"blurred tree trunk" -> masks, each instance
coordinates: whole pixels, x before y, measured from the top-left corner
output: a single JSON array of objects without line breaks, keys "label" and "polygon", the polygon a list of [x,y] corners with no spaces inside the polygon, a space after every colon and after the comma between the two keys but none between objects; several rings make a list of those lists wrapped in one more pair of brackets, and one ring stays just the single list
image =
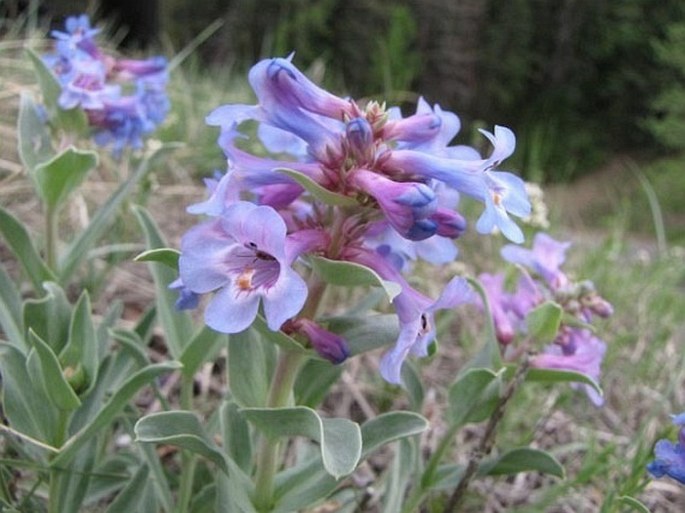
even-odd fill
[{"label": "blurred tree trunk", "polygon": [[443,106],[461,112],[471,112],[478,87],[478,78],[477,71],[479,60],[482,25],[489,2],[482,0],[413,0],[413,8],[417,14],[419,29],[419,48],[424,61],[419,88],[430,101],[439,101]]}]

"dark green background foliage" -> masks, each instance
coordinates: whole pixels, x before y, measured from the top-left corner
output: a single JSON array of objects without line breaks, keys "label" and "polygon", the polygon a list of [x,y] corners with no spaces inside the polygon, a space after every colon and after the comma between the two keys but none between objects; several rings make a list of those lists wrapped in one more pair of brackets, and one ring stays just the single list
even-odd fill
[{"label": "dark green background foliage", "polygon": [[[200,49],[201,58],[210,66],[230,66],[241,74],[258,59],[267,56],[284,56],[296,50],[296,65],[309,70],[328,87],[345,94],[383,98],[412,110],[418,93],[460,115],[470,133],[475,126],[501,124],[513,127],[520,140],[512,165],[535,180],[565,180],[598,166],[606,155],[626,151],[646,155],[666,148],[681,150],[684,144],[685,120],[685,53],[684,46],[685,3],[679,0],[229,0],[222,2],[194,2],[186,0],[166,0],[158,3],[161,33],[178,49],[218,18],[226,23]],[[58,0],[56,4],[83,6],[89,2]]]}]

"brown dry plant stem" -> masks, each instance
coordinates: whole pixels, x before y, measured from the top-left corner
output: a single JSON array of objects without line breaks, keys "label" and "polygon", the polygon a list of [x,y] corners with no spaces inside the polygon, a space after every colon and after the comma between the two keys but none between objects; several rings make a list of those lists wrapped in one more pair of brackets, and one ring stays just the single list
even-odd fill
[{"label": "brown dry plant stem", "polygon": [[486,426],[485,431],[477,448],[473,450],[463,476],[459,483],[452,493],[448,501],[443,510],[443,513],[455,513],[460,505],[464,497],[469,484],[476,474],[483,459],[491,453],[495,442],[495,436],[497,428],[504,415],[508,403],[524,380],[529,368],[530,362],[530,353],[525,353],[515,374],[507,386]]}]

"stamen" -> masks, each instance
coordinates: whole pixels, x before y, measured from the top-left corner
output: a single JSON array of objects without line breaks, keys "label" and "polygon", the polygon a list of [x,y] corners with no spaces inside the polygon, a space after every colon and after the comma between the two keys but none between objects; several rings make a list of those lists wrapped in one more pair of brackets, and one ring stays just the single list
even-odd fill
[{"label": "stamen", "polygon": [[244,269],[236,279],[236,283],[239,290],[246,291],[253,289],[252,283],[252,279],[255,273],[255,269],[251,267],[245,267]]}]

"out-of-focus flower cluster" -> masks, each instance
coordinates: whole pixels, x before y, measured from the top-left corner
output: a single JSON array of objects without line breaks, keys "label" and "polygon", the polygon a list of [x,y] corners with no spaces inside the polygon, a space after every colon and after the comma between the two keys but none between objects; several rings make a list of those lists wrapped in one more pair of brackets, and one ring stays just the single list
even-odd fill
[{"label": "out-of-focus flower cluster", "polygon": [[154,57],[142,60],[116,58],[106,54],[98,47],[95,38],[99,31],[91,27],[89,19],[85,14],[77,17],[69,17],[66,21],[66,31],[53,31],[52,35],[56,39],[54,52],[43,56],[44,63],[54,72],[62,88],[58,101],[60,107],[64,109],[81,108],[86,112],[89,124],[94,130],[94,141],[100,145],[111,145],[113,153],[117,156],[125,147],[140,148],[144,136],[152,132],[164,119],[169,109],[169,101],[166,94],[166,86],[168,78],[166,58]]},{"label": "out-of-focus flower cluster", "polygon": [[[522,179],[497,167],[514,151],[515,137],[509,129],[497,125],[493,133],[481,131],[494,147],[489,156],[481,156],[473,147],[449,145],[461,127],[458,116],[420,99],[415,114],[404,118],[399,110],[372,101],[364,104],[328,93],[311,82],[288,59],[278,58],[261,61],[250,70],[249,80],[259,102],[255,105],[224,105],[208,115],[207,122],[221,128],[219,143],[227,158],[228,171],[207,181],[209,199],[188,208],[191,213],[208,215],[211,219],[190,230],[182,240],[180,270],[181,307],[194,305],[194,295],[215,292],[204,314],[209,327],[228,333],[239,332],[252,324],[261,302],[269,328],[305,338],[323,356],[337,363],[347,356],[346,342],[315,323],[316,275],[304,280],[291,268],[298,259],[312,255],[363,265],[384,279],[400,284],[400,292],[393,300],[400,327],[398,341],[381,359],[381,374],[390,382],[399,383],[402,364],[407,355],[426,356],[435,337],[434,312],[474,300],[472,292],[465,279],[457,277],[448,282],[436,300],[412,287],[404,275],[418,257],[437,265],[451,262],[458,252],[454,242],[468,227],[465,218],[456,210],[462,193],[485,204],[475,229],[489,235],[496,228],[513,242],[523,242],[523,233],[510,216],[525,217],[532,212]],[[257,122],[257,141],[240,131],[244,122]]]},{"label": "out-of-focus flower cluster", "polygon": [[[575,282],[561,270],[570,243],[557,241],[543,233],[537,233],[531,250],[510,244],[501,249],[504,259],[519,266],[520,277],[513,292],[506,289],[505,274],[482,274],[479,278],[486,290],[498,340],[504,348],[505,356],[512,357],[524,350],[538,349],[526,345],[520,346],[514,343],[518,336],[527,337],[526,318],[532,310],[548,301],[552,301],[562,307],[564,313],[558,334],[543,350],[532,356],[531,363],[532,367],[566,370],[580,372],[599,381],[601,365],[607,345],[593,333],[590,324],[595,317],[607,318],[613,313],[612,306],[598,294],[590,281]],[[602,398],[589,386],[584,386],[590,398],[597,405],[602,404]]]},{"label": "out-of-focus flower cluster", "polygon": [[659,440],[654,447],[655,460],[648,465],[647,469],[654,477],[659,478],[664,476],[668,476],[678,481],[682,484],[685,484],[685,413],[673,416],[673,423],[679,427],[678,436],[678,441],[674,443],[666,439]]}]

